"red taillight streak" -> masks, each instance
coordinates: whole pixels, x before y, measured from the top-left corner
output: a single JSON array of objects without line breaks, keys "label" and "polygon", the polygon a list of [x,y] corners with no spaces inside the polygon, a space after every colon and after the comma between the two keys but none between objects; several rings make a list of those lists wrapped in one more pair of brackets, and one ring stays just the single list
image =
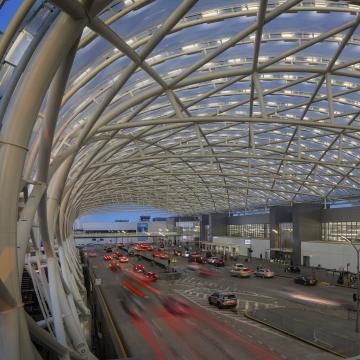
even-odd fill
[{"label": "red taillight streak", "polygon": [[255,343],[253,341],[242,338],[239,334],[235,334],[232,330],[228,329],[217,321],[208,316],[204,316],[201,312],[194,312],[194,318],[198,318],[199,321],[205,321],[209,323],[212,327],[224,333],[241,344],[245,349],[255,354],[258,359],[267,360],[276,360],[279,358],[274,355],[270,353],[266,350],[259,346]]},{"label": "red taillight streak", "polygon": [[133,318],[133,321],[138,330],[146,341],[158,359],[163,360],[168,360],[168,358],[163,355],[160,351],[157,342],[154,338],[150,331],[147,330],[144,324],[145,323],[145,319],[141,320]]},{"label": "red taillight streak", "polygon": [[123,280],[122,285],[128,289],[136,295],[142,298],[144,298],[144,293],[140,290],[138,289],[126,280]]},{"label": "red taillight streak", "polygon": [[[184,324],[182,318],[180,323],[177,318],[165,310],[163,309],[159,309],[157,313],[158,317],[162,318],[171,329],[175,331],[176,336],[179,338],[183,341],[185,346],[189,344],[188,340],[189,330]],[[191,359],[193,360],[202,359],[202,355],[199,351],[195,349],[191,349],[187,348],[187,349],[191,354]]]}]

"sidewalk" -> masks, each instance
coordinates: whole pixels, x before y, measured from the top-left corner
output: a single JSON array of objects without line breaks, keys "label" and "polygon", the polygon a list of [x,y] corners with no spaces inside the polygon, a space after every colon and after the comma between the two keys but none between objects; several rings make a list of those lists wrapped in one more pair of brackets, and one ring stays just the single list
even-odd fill
[{"label": "sidewalk", "polygon": [[354,325],[352,321],[345,320],[337,318],[314,311],[302,309],[291,309],[280,308],[276,309],[265,309],[248,311],[245,315],[251,319],[276,329],[322,349],[343,357],[351,357],[360,354],[360,334],[354,332]]},{"label": "sidewalk", "polygon": [[250,262],[246,262],[247,257],[243,256],[238,256],[238,259],[236,261],[232,260],[226,260],[226,265],[231,266],[237,263],[242,263],[247,266],[255,270],[257,266],[261,266],[269,268],[275,272],[275,276],[290,278],[296,277],[300,275],[314,275],[319,282],[327,283],[333,285],[346,287],[351,288],[356,288],[356,286],[346,286],[346,277],[344,280],[345,284],[341,285],[337,284],[337,280],[339,275],[338,271],[313,267],[309,267],[299,266],[300,270],[301,270],[300,274],[285,272],[285,268],[289,266],[288,265],[272,262],[263,259],[261,260],[257,258],[252,258]]}]

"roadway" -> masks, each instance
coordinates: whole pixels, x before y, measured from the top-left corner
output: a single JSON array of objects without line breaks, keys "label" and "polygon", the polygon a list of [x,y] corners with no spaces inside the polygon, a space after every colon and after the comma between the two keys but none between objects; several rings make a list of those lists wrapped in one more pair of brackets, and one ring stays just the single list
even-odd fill
[{"label": "roadway", "polygon": [[[214,276],[202,277],[196,272],[188,270],[188,262],[183,258],[177,258],[176,268],[183,273],[180,280],[159,280],[148,287],[138,286],[131,277],[133,264],[142,262],[136,257],[130,257],[130,263],[123,266],[122,272],[111,272],[102,258],[104,250],[98,250],[97,258],[89,258],[90,267],[96,277],[102,280],[100,288],[108,305],[113,320],[127,349],[128,354],[145,360],[160,359],[245,359],[287,359],[332,360],[338,357],[245,317],[245,311],[253,309],[284,308],[314,309],[341,318],[347,316],[341,305],[349,302],[353,290],[330,286],[305,287],[293,283],[292,279],[281,277],[270,279],[255,278],[243,279],[229,277],[229,267],[215,269]],[[208,304],[207,296],[216,291],[232,292],[238,296],[239,306],[238,311],[220,310]],[[173,295],[190,305],[188,316],[178,316],[170,314],[160,303],[159,298],[165,294]],[[128,298],[129,290],[124,288],[124,282],[135,286],[142,293],[136,302],[141,302],[139,317],[127,313],[123,305],[124,299]],[[151,268],[147,262],[143,262],[149,271],[159,272],[160,268]],[[212,265],[201,265],[206,268],[214,269]]]}]

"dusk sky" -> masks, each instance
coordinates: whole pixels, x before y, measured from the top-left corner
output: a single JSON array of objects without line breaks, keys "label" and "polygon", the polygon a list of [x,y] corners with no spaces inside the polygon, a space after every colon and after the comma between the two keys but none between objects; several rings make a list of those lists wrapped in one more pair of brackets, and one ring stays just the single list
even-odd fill
[{"label": "dusk sky", "polygon": [[15,13],[17,9],[22,2],[22,0],[5,0],[3,4],[0,7],[0,32],[4,32],[8,24]]}]

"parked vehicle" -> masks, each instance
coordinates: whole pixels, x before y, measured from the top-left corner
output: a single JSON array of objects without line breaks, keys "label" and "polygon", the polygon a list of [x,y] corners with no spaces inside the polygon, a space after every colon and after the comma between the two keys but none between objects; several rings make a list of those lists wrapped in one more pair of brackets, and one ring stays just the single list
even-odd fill
[{"label": "parked vehicle", "polygon": [[285,272],[298,273],[300,273],[300,268],[297,266],[291,266],[293,265],[289,266],[285,268]]},{"label": "parked vehicle", "polygon": [[232,270],[241,270],[242,268],[246,268],[245,267],[242,263],[235,263],[237,264],[233,265]]},{"label": "parked vehicle", "polygon": [[237,305],[237,299],[235,295],[231,294],[215,292],[207,298],[210,305],[214,305],[218,307],[219,309],[228,308],[235,308]]},{"label": "parked vehicle", "polygon": [[129,260],[128,257],[124,256],[123,256],[119,257],[120,264],[121,263],[128,263]]},{"label": "parked vehicle", "polygon": [[216,259],[212,264],[217,267],[224,267],[225,265],[225,264],[224,260],[220,259]]},{"label": "parked vehicle", "polygon": [[134,264],[133,270],[134,272],[139,273],[144,273],[145,271],[144,265],[140,264],[136,264],[135,266]]},{"label": "parked vehicle", "polygon": [[159,257],[161,257],[159,258],[165,260],[169,259],[169,255],[166,253],[161,253]]},{"label": "parked vehicle", "polygon": [[207,261],[209,264],[213,264],[214,262],[215,261],[219,258],[214,256],[213,256],[208,258],[207,257]]},{"label": "parked vehicle", "polygon": [[182,256],[182,254],[181,250],[174,250],[174,255],[178,256]]},{"label": "parked vehicle", "polygon": [[317,281],[317,279],[313,276],[299,276],[294,279],[294,282],[298,284],[305,285],[313,286],[316,285]]},{"label": "parked vehicle", "polygon": [[152,272],[146,272],[145,270],[144,274],[145,280],[152,281],[152,282],[156,281],[159,277],[156,273]]},{"label": "parked vehicle", "polygon": [[206,258],[199,254],[191,254],[188,259],[189,259],[190,262],[204,263],[206,263]]},{"label": "parked vehicle", "polygon": [[257,277],[268,278],[273,278],[274,276],[274,272],[269,269],[264,268],[260,268],[253,274]]}]

